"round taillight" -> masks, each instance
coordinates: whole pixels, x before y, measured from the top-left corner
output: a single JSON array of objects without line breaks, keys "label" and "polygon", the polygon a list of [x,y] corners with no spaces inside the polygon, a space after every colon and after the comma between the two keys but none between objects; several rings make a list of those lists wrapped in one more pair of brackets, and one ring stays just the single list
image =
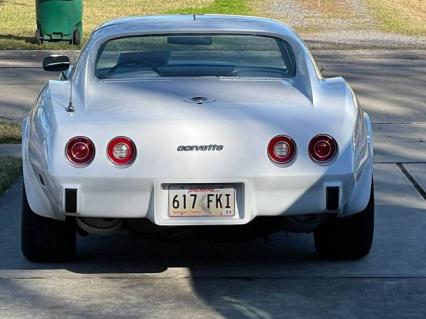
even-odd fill
[{"label": "round taillight", "polygon": [[294,141],[289,137],[284,135],[280,135],[271,139],[268,145],[268,155],[270,159],[274,162],[278,164],[286,164],[292,161],[295,156],[296,152],[296,145]]},{"label": "round taillight", "polygon": [[77,166],[86,166],[90,164],[94,158],[95,154],[95,147],[93,143],[89,138],[81,136],[71,138],[68,142],[65,149],[66,151],[66,156],[70,163]]},{"label": "round taillight", "polygon": [[334,159],[337,153],[337,144],[334,138],[328,135],[316,135],[311,141],[309,145],[309,155],[313,161],[321,163],[325,163],[329,162]]},{"label": "round taillight", "polygon": [[126,137],[116,137],[109,142],[107,149],[107,154],[110,161],[114,164],[120,166],[126,166],[132,164],[136,157],[136,149],[135,145],[132,140]]}]

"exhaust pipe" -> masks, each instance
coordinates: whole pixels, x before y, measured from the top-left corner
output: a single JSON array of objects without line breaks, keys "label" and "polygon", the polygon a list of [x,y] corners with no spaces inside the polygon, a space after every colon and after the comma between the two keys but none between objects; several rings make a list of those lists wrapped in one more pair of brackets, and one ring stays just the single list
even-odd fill
[{"label": "exhaust pipe", "polygon": [[89,234],[100,235],[111,235],[115,233],[122,227],[123,221],[122,219],[100,218],[77,218],[76,221],[78,227],[83,231]]}]

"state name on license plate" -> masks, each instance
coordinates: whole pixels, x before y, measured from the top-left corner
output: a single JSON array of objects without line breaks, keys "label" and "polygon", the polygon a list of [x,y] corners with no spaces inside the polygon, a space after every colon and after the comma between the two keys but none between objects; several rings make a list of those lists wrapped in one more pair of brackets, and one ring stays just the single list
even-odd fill
[{"label": "state name on license plate", "polygon": [[227,186],[213,185],[170,185],[168,189],[169,197],[169,217],[176,217],[233,217],[235,214],[235,188]]}]

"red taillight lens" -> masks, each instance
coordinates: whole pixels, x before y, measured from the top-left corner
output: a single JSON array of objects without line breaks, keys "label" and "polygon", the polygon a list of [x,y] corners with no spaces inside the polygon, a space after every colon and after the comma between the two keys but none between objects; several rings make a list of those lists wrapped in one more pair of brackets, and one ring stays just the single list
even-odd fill
[{"label": "red taillight lens", "polygon": [[79,137],[75,137],[69,140],[66,146],[66,155],[68,160],[73,164],[77,166],[86,166],[90,164],[94,158],[95,154],[95,147],[93,143],[89,138],[80,136]]},{"label": "red taillight lens", "polygon": [[268,145],[268,155],[271,160],[276,163],[281,164],[286,164],[292,161],[295,156],[296,152],[296,145],[290,137],[282,135],[280,135],[271,139]]},{"label": "red taillight lens", "polygon": [[136,157],[136,149],[135,145],[132,140],[126,137],[116,137],[109,142],[107,149],[107,154],[110,161],[114,164],[120,166],[124,166],[129,165],[133,162]]},{"label": "red taillight lens", "polygon": [[330,162],[336,156],[337,152],[337,144],[334,138],[328,135],[316,135],[311,141],[309,145],[309,154],[312,160],[316,161],[314,162],[325,163]]}]

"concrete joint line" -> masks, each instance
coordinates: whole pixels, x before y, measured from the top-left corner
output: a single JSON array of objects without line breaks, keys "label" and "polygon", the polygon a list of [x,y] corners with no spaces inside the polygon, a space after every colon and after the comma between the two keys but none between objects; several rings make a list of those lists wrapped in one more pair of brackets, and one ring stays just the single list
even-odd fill
[{"label": "concrete joint line", "polygon": [[414,178],[407,170],[403,165],[403,163],[396,163],[396,164],[411,183],[421,196],[426,200],[426,192],[417,182]]}]

